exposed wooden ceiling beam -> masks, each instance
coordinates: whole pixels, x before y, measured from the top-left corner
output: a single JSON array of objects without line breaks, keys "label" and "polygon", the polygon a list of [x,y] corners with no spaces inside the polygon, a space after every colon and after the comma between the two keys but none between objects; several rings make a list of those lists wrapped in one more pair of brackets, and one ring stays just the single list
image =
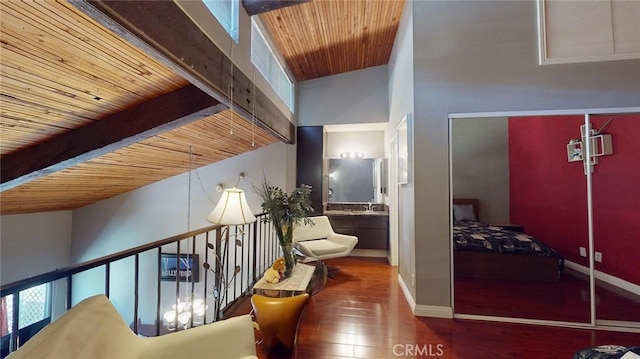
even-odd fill
[{"label": "exposed wooden ceiling beam", "polygon": [[[231,79],[231,61],[191,20],[174,1],[113,1],[91,0],[87,2],[79,0],[70,0],[76,7],[99,23],[108,28],[175,71],[193,84],[225,104],[229,104],[228,90]],[[234,66],[233,75],[233,108],[247,120],[251,120],[251,114],[254,107],[251,101],[255,101],[255,115],[258,125],[266,129],[285,142],[295,143],[295,127],[258,87],[253,95],[253,85],[250,79]]]},{"label": "exposed wooden ceiling beam", "polygon": [[257,15],[262,13],[300,4],[312,1],[313,0],[242,0],[242,4],[245,10],[250,16]]},{"label": "exposed wooden ceiling beam", "polygon": [[191,84],[178,90],[143,103],[135,107],[112,115],[72,131],[67,132],[42,143],[3,157],[0,172],[0,192],[7,190],[37,178],[69,167],[168,131],[227,109],[224,105]]}]

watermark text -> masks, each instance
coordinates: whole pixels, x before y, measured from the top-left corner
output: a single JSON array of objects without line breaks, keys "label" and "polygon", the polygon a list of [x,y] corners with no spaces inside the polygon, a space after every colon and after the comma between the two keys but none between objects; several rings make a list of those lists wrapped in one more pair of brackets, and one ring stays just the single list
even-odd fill
[{"label": "watermark text", "polygon": [[444,355],[444,344],[395,344],[393,347],[393,354],[400,357],[404,356],[411,357],[440,357]]}]

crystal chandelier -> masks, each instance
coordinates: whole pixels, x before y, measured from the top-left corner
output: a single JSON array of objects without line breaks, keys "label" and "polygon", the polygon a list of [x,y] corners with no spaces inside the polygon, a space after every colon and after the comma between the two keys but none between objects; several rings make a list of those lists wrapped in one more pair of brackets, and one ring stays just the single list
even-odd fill
[{"label": "crystal chandelier", "polygon": [[191,302],[190,298],[186,297],[184,302],[179,299],[176,304],[172,305],[172,309],[164,313],[163,319],[168,323],[167,328],[172,331],[176,329],[176,324],[183,329],[188,329],[193,314],[193,326],[202,324],[207,307],[202,299],[195,299]]}]

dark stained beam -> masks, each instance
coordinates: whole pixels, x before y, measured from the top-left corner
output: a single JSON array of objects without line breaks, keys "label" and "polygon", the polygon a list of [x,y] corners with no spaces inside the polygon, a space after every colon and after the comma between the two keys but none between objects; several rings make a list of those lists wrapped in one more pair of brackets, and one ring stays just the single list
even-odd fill
[{"label": "dark stained beam", "polygon": [[298,5],[304,3],[312,1],[313,0],[242,0],[242,4],[246,12],[251,16],[260,14],[266,12],[276,10],[290,6]]},{"label": "dark stained beam", "polygon": [[253,82],[234,65],[233,80],[231,75],[231,61],[199,28],[179,7],[174,1],[136,1],[70,0],[76,7],[93,19],[178,73],[187,80],[224,104],[229,106],[229,83],[233,81],[233,110],[249,121],[255,104],[255,115],[258,125],[273,134],[284,142],[293,144],[295,140],[295,127],[289,120],[264,93],[257,88],[253,95]]},{"label": "dark stained beam", "polygon": [[0,172],[0,192],[7,190],[45,175],[62,170],[71,166],[160,134],[227,109],[224,105],[191,84],[168,94],[163,95],[132,108],[112,115],[72,131],[66,132],[47,141],[3,157]]}]

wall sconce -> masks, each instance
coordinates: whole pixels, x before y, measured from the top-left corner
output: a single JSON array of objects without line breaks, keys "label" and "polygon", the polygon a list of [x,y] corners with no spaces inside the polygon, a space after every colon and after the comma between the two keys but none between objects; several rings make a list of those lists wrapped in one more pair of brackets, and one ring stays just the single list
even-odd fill
[{"label": "wall sconce", "polygon": [[364,158],[364,153],[362,152],[343,152],[339,155],[343,159],[360,159]]},{"label": "wall sconce", "polygon": [[206,219],[211,223],[223,225],[241,225],[255,222],[256,218],[250,209],[243,190],[236,188],[240,180],[245,176],[244,172],[240,172],[236,186],[224,189],[221,198],[216,206]]}]

